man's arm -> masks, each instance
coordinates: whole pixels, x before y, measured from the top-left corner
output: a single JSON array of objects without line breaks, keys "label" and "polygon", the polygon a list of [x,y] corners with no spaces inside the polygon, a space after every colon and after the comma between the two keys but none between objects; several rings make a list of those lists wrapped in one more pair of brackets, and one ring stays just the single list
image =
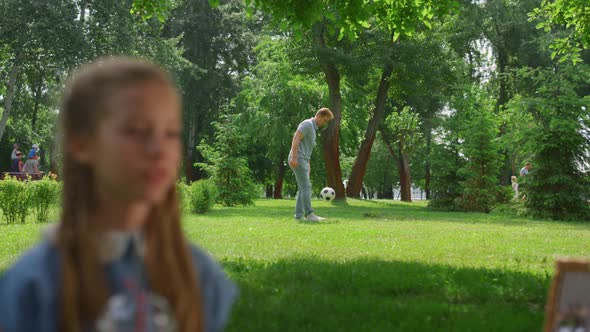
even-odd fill
[{"label": "man's arm", "polygon": [[291,161],[290,159],[289,162],[290,166],[294,168],[297,167],[298,161],[298,154],[299,144],[302,139],[303,139],[304,135],[298,130],[297,130],[292,140],[291,153],[290,152],[291,157]]}]

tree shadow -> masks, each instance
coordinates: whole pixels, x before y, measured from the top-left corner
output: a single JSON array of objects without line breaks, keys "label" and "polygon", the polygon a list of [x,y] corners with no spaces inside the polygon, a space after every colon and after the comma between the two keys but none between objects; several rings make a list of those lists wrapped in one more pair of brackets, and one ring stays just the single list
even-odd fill
[{"label": "tree shadow", "polygon": [[440,265],[428,265],[412,262],[386,261],[370,258],[339,263],[310,258],[295,258],[271,262],[241,259],[223,261],[225,269],[241,288],[241,295],[235,306],[227,331],[466,331],[540,331],[543,321],[543,309],[550,279],[548,275],[543,276],[503,270],[487,269],[459,268]]}]

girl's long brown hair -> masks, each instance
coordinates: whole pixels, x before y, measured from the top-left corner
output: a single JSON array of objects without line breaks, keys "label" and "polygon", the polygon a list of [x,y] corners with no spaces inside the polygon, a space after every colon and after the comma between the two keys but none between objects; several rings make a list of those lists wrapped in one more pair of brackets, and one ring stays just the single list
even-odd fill
[{"label": "girl's long brown hair", "polygon": [[[68,148],[68,141],[91,138],[95,134],[102,118],[109,113],[109,102],[115,94],[130,86],[150,82],[157,82],[174,87],[167,73],[156,66],[147,62],[124,58],[107,58],[84,66],[73,75],[66,88],[60,113],[62,131],[63,171],[63,209],[57,237],[57,244],[61,257],[61,272],[60,331],[78,331],[95,321],[105,308],[110,292],[98,252],[97,227],[90,222],[90,217],[96,209],[96,197],[92,167],[78,162],[72,158]],[[159,206],[153,207],[145,226],[146,251],[144,259],[151,290],[167,299],[173,309],[180,331],[203,331],[203,317],[200,291],[188,244],[182,233],[176,190],[174,185],[170,190],[164,203]]]}]

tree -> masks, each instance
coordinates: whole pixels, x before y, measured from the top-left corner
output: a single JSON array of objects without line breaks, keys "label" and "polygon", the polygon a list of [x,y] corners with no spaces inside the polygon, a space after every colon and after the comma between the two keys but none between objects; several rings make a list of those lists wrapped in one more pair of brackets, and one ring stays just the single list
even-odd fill
[{"label": "tree", "polygon": [[[296,74],[288,56],[290,40],[286,38],[264,38],[257,47],[257,56],[258,62],[249,76],[243,82],[242,90],[236,99],[237,106],[245,116],[243,128],[249,129],[248,139],[251,150],[250,156],[255,155],[257,151],[263,153],[274,169],[274,183],[272,197],[277,198],[282,198],[282,190],[284,179],[287,169],[287,158],[296,124],[303,119],[311,117],[322,104],[324,91],[317,77]],[[259,163],[255,168],[259,171],[265,167]]]},{"label": "tree", "polygon": [[481,96],[476,95],[469,102],[470,108],[465,115],[467,119],[463,122],[462,135],[465,140],[461,148],[466,159],[466,164],[460,171],[465,180],[461,182],[462,190],[461,196],[457,200],[457,206],[466,211],[475,211],[488,213],[496,206],[498,202],[502,202],[502,189],[499,185],[497,178],[501,164],[499,145],[497,138],[499,131],[498,121],[493,112],[493,104]]},{"label": "tree", "polygon": [[254,200],[257,196],[256,187],[251,177],[246,158],[242,155],[244,147],[245,141],[240,131],[240,118],[236,115],[225,114],[220,117],[220,121],[213,123],[217,130],[214,143],[211,145],[204,143],[199,144],[199,149],[209,163],[198,163],[195,165],[204,169],[210,174],[218,189],[218,202],[225,206],[246,205],[254,205]]},{"label": "tree", "polygon": [[[325,76],[329,92],[329,105],[335,117],[326,130],[322,144],[329,185],[335,188],[339,199],[344,197],[342,182],[339,148],[340,148],[340,125],[342,117],[342,99],[341,88],[342,70],[333,56],[334,39],[342,40],[346,35],[351,41],[358,37],[358,32],[370,27],[369,21],[374,21],[375,25],[390,33],[390,40],[397,40],[400,36],[412,35],[418,25],[423,23],[428,26],[435,15],[441,15],[449,10],[452,1],[421,1],[413,2],[383,1],[371,3],[347,2],[332,4],[321,1],[310,2],[303,4],[297,1],[286,1],[279,4],[271,1],[253,1],[255,6],[270,14],[277,21],[285,20],[293,29],[296,35],[301,35],[301,31],[311,31],[320,67]],[[355,192],[361,181],[378,125],[382,122],[383,107],[389,86],[389,81],[393,68],[387,60],[383,65],[381,81],[376,99],[374,116],[369,122],[365,140],[361,144],[358,161],[353,166],[350,190]]]},{"label": "tree", "polygon": [[[397,151],[398,156],[397,160],[400,179],[401,197],[401,201],[411,202],[411,187],[410,164],[410,155],[417,147],[421,142],[422,135],[420,129],[419,116],[406,106],[399,112],[393,112],[386,120],[382,133],[386,143],[392,151]],[[395,144],[396,149],[391,147]]]},{"label": "tree", "polygon": [[[38,61],[44,64],[44,69],[53,72],[58,71],[75,62],[75,51],[82,37],[77,19],[77,9],[74,2],[66,0],[53,1],[45,0],[26,0],[22,1],[8,0],[0,2],[0,44],[4,46],[9,55],[9,62],[10,68],[6,86],[3,111],[0,121],[0,141],[1,141],[10,116],[13,110],[13,104],[20,74],[25,65]],[[51,29],[55,26],[60,26],[60,29]]]},{"label": "tree", "polygon": [[203,161],[195,147],[201,140],[214,137],[214,127],[210,124],[218,119],[220,109],[239,93],[239,85],[254,59],[252,50],[258,40],[254,33],[265,20],[247,20],[243,3],[237,0],[227,0],[216,8],[212,8],[207,0],[180,0],[170,12],[163,33],[170,38],[182,38],[183,57],[191,63],[190,67],[178,73],[179,82],[183,89],[185,136],[185,155],[184,160],[186,177],[190,182],[203,176],[193,166],[196,161]]},{"label": "tree", "polygon": [[[130,14],[131,2],[112,0],[102,0],[16,1],[0,1],[0,43],[2,47],[0,53],[0,72],[7,77],[7,87],[0,88],[4,108],[0,122],[1,142],[22,143],[20,147],[25,148],[33,143],[41,143],[43,148],[41,163],[56,172],[58,162],[54,136],[59,96],[66,76],[75,67],[82,63],[98,57],[116,54],[120,55],[139,56],[150,59],[163,65],[175,73],[181,72],[191,64],[182,58],[179,46],[180,37],[168,38],[161,35],[161,24],[154,20],[144,20]],[[11,144],[1,144],[0,152],[4,152]],[[7,169],[4,163],[0,160],[3,169]]]},{"label": "tree", "polygon": [[[429,26],[435,15],[440,16],[446,13],[457,3],[453,0],[435,1],[429,0],[407,1],[385,0],[369,2],[350,1],[334,2],[322,0],[315,0],[303,2],[296,0],[275,1],[271,0],[247,1],[246,11],[250,13],[256,8],[268,13],[276,24],[285,29],[291,28],[298,39],[305,34],[312,38],[320,68],[325,77],[329,92],[329,107],[335,116],[329,125],[322,141],[323,154],[327,175],[328,184],[336,190],[337,198],[345,198],[340,161],[340,125],[342,116],[341,69],[333,56],[332,43],[339,41],[346,37],[350,40],[356,40],[359,32],[370,27],[374,24],[391,34],[391,39],[395,41],[401,36],[411,36],[420,24]],[[374,130],[369,130],[366,141],[362,146],[362,152],[357,173],[364,171],[374,137]],[[382,90],[387,91],[389,67],[386,63]],[[134,0],[139,4],[153,2],[148,0]],[[220,1],[210,1],[215,5]],[[354,187],[359,186],[355,180]]]},{"label": "tree", "polygon": [[393,166],[397,162],[393,155],[389,151],[382,138],[380,133],[378,131],[376,140],[372,148],[370,159],[368,163],[366,175],[364,179],[364,183],[369,192],[368,194],[376,193],[378,198],[394,198],[392,195],[392,188],[397,182],[398,177]]},{"label": "tree", "polygon": [[535,88],[535,92],[516,99],[512,106],[532,115],[536,125],[529,130],[523,132],[531,143],[530,148],[534,155],[532,162],[533,168],[530,174],[526,176],[524,185],[525,205],[534,216],[558,219],[588,219],[590,215],[587,201],[588,193],[587,176],[582,172],[587,164],[587,152],[590,145],[587,129],[588,125],[590,104],[582,87],[587,87],[589,83],[590,66],[579,64],[575,66],[563,62],[552,68],[538,69],[524,69],[520,72]]},{"label": "tree", "polygon": [[559,57],[560,63],[571,59],[574,64],[581,62],[580,50],[590,47],[590,6],[586,0],[554,0],[552,1],[544,0],[539,7],[534,9],[530,15],[531,20],[541,20],[537,25],[537,29],[543,29],[546,33],[554,29],[559,30],[565,27],[567,31],[563,36],[555,40],[551,47],[554,50],[551,56],[553,58]]}]

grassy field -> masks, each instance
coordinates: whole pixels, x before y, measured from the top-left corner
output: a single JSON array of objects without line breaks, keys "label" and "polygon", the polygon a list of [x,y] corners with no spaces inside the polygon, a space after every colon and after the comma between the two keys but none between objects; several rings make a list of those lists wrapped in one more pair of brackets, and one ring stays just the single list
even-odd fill
[{"label": "grassy field", "polygon": [[[408,204],[396,202],[349,200],[345,203],[314,202],[318,214],[330,218],[328,222],[318,224],[298,223],[293,218],[294,201],[259,200],[253,208],[215,208],[207,215],[186,217],[184,224],[187,236],[222,262],[227,272],[240,286],[241,294],[228,327],[229,331],[521,331],[539,331],[543,323],[543,309],[553,268],[553,259],[558,256],[590,256],[590,224],[535,221],[500,213],[478,214],[435,212],[426,209],[423,203]],[[36,241],[40,225],[27,224],[16,226],[0,225],[0,271],[24,250]]]}]

